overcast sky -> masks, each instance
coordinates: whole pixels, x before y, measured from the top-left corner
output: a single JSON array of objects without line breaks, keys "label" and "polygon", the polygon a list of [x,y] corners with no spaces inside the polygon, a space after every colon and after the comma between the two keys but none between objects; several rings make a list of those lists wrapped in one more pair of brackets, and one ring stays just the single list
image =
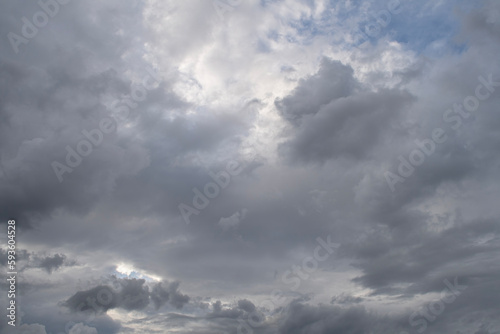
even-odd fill
[{"label": "overcast sky", "polygon": [[180,333],[185,334],[500,334],[500,4],[499,0],[50,0],[30,1],[4,0],[0,6],[0,196],[1,278],[7,275],[7,219],[17,220],[17,327],[7,325],[7,281],[0,282],[1,333],[50,334]]}]

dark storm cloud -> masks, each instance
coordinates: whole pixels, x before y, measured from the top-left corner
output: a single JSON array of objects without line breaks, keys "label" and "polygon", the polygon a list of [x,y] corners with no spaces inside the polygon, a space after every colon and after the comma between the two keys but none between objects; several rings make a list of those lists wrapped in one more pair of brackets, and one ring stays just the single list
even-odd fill
[{"label": "dark storm cloud", "polygon": [[[95,164],[92,167],[84,163],[66,182],[58,185],[50,163],[56,160],[64,160],[66,153],[65,145],[74,146],[81,139],[81,130],[89,130],[96,127],[96,122],[110,114],[99,101],[101,94],[113,93],[114,87],[127,84],[111,67],[105,68],[101,71],[87,71],[92,60],[80,58],[81,54],[75,50],[67,49],[51,59],[40,56],[41,65],[36,62],[29,66],[15,60],[5,60],[0,70],[1,76],[0,84],[2,93],[0,112],[3,121],[1,125],[2,133],[1,148],[2,152],[2,177],[0,181],[3,214],[17,217],[20,225],[25,225],[33,219],[37,220],[49,214],[56,208],[64,208],[75,212],[84,213],[99,199],[101,192],[105,190],[105,186],[90,192],[83,185],[93,179],[92,174],[100,173],[101,168],[108,169],[110,178],[97,180],[102,186],[115,178],[119,173],[116,163],[121,164],[119,153],[124,150],[113,143],[113,135],[106,139],[109,144],[98,148],[87,159]],[[119,159],[114,162],[98,156],[105,151],[109,158]],[[52,47],[55,41],[47,41],[46,47]],[[57,62],[57,57],[64,57],[66,62]]]},{"label": "dark storm cloud", "polygon": [[223,310],[222,304],[220,300],[219,300],[214,303],[212,303],[212,312],[207,315],[210,318],[223,318],[236,319],[241,317],[244,313],[243,311],[238,308],[240,307],[228,308],[224,308]]},{"label": "dark storm cloud", "polygon": [[181,309],[190,300],[189,296],[181,294],[178,290],[180,282],[173,282],[169,284],[164,288],[163,284],[166,284],[161,282],[153,286],[150,296],[157,310],[168,302],[177,309]]},{"label": "dark storm cloud", "polygon": [[[405,292],[410,295],[414,293],[426,293],[439,290],[442,286],[441,281],[450,275],[459,276],[467,282],[468,278],[464,276],[475,266],[465,265],[444,269],[452,264],[459,264],[470,259],[481,257],[484,264],[490,263],[478,280],[488,280],[497,278],[499,267],[494,265],[494,255],[500,251],[498,242],[494,236],[500,234],[497,221],[490,221],[475,221],[438,233],[419,234],[420,242],[407,238],[398,244],[382,239],[374,240],[379,246],[379,250],[373,249],[373,245],[365,241],[356,246],[360,255],[365,259],[361,265],[365,274],[355,279],[355,281],[373,289],[375,293],[391,294],[392,293],[401,294],[403,289],[389,289],[394,284],[405,283],[411,283]],[[479,243],[482,239],[485,243]]]},{"label": "dark storm cloud", "polygon": [[[81,291],[78,292],[72,296],[61,305],[68,307],[71,311],[76,312],[94,311],[95,312],[105,312],[109,309],[116,308],[118,305],[118,301],[117,294],[108,286],[98,286],[89,290]],[[98,294],[100,299],[103,299],[98,304],[96,303]]]},{"label": "dark storm cloud", "polygon": [[312,162],[318,162],[323,163],[328,160],[340,157],[363,159],[372,152],[373,147],[377,145],[384,133],[389,130],[403,108],[407,108],[415,99],[406,91],[394,89],[381,89],[375,93],[362,88],[361,84],[354,77],[352,68],[335,61],[324,59],[316,75],[304,80],[300,81],[299,86],[288,96],[276,103],[284,118],[292,122],[294,127],[291,131],[291,139],[280,146],[280,152],[293,161]]},{"label": "dark storm cloud", "polygon": [[[33,252],[29,253],[29,252],[23,249],[16,249],[16,260],[18,268],[18,271],[24,271],[28,269],[36,268],[40,268],[45,270],[49,274],[63,267],[70,267],[76,265],[76,261],[68,259],[66,255],[62,254],[47,255],[39,254]],[[7,250],[0,249],[1,265],[6,266],[7,264]]]},{"label": "dark storm cloud", "polygon": [[50,274],[53,270],[57,269],[63,265],[65,259],[65,255],[56,254],[55,255],[51,257],[47,257],[41,260],[39,265],[40,267],[45,269]]},{"label": "dark storm cloud", "polygon": [[[124,23],[140,16],[140,11],[129,2],[115,2],[94,9],[95,15],[89,23],[81,14],[64,29],[81,45],[79,49],[70,44],[55,55],[41,53],[35,62],[28,66],[20,60],[32,53],[27,51],[17,60],[5,55],[0,70],[0,104],[2,165],[0,182],[2,218],[16,217],[22,225],[48,217],[56,209],[68,210],[77,214],[86,214],[107,193],[112,192],[118,178],[135,176],[152,163],[163,169],[176,160],[194,152],[211,150],[229,137],[236,137],[245,131],[242,119],[231,116],[213,116],[200,113],[195,117],[184,115],[190,105],[173,93],[169,80],[174,80],[166,75],[130,115],[127,120],[134,123],[136,133],[105,133],[103,142],[70,173],[65,173],[63,182],[59,183],[51,164],[56,161],[64,164],[68,154],[67,145],[73,149],[84,137],[81,131],[97,129],[102,119],[112,116],[112,111],[103,104],[105,98],[120,101],[123,95],[130,95],[131,83],[126,77],[126,72],[132,70],[145,77],[149,65],[133,63],[133,69],[123,55],[134,44],[132,36],[141,36],[142,30],[135,30],[128,38],[116,32],[126,27]],[[41,34],[25,48],[51,50],[69,40],[50,40],[52,34]],[[85,9],[85,4],[71,2],[54,19],[54,24],[59,25],[56,19],[65,20],[67,13]],[[112,125],[122,130],[120,119]],[[12,21],[9,29],[17,28],[18,22]],[[28,8],[27,13],[37,8]],[[126,28],[135,28],[134,23]],[[172,115],[167,121],[166,114]],[[44,41],[41,46],[36,41]],[[151,177],[155,174],[153,167]]]},{"label": "dark storm cloud", "polygon": [[30,265],[32,266],[44,269],[50,274],[54,271],[64,266],[72,266],[77,263],[74,261],[68,260],[64,254],[56,254],[52,256],[40,257],[34,257],[34,264]]},{"label": "dark storm cloud", "polygon": [[88,290],[78,292],[61,304],[74,312],[80,312],[93,311],[98,313],[105,312],[110,309],[121,308],[128,311],[145,309],[149,304],[150,300],[153,301],[156,310],[168,303],[178,309],[181,309],[185,304],[189,302],[189,296],[183,294],[178,291],[179,282],[174,282],[170,283],[162,282],[157,283],[150,287],[144,279],[113,279],[113,287],[106,285],[98,286]]},{"label": "dark storm cloud", "polygon": [[238,303],[238,307],[243,310],[250,313],[254,311],[255,309],[255,305],[250,301],[245,299],[243,300],[239,300]]},{"label": "dark storm cloud", "polygon": [[341,62],[332,60],[327,58],[323,58],[319,67],[318,73],[308,78],[300,80],[297,87],[290,95],[282,99],[276,99],[275,105],[285,119],[297,125],[301,123],[301,119],[306,115],[315,115],[319,111],[321,107],[341,98],[349,96],[362,88],[360,84],[353,76],[353,69],[349,66],[343,65]]},{"label": "dark storm cloud", "polygon": [[151,300],[153,301],[154,305],[157,310],[165,304],[170,298],[170,293],[165,290],[162,286],[161,283],[159,283],[153,287],[152,291]]},{"label": "dark storm cloud", "polygon": [[120,282],[121,288],[119,293],[116,297],[117,302],[117,306],[126,310],[139,310],[145,308],[149,303],[149,288],[146,286],[144,286],[145,280],[143,279],[125,279]]}]

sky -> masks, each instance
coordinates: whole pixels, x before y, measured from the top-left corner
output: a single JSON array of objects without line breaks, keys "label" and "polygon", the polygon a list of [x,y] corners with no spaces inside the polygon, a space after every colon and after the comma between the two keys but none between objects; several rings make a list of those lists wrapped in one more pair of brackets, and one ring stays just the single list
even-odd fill
[{"label": "sky", "polygon": [[[500,114],[500,3],[496,0],[56,0],[25,1],[4,0],[0,6],[0,286],[0,333],[55,334],[177,333],[189,334],[500,334]],[[8,222],[16,220],[16,326],[8,325]]]}]

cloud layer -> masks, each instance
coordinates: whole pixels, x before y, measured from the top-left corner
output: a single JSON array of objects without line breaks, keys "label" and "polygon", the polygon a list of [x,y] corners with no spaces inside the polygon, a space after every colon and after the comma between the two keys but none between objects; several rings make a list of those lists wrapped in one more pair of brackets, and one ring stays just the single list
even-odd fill
[{"label": "cloud layer", "polygon": [[[145,333],[173,331],[181,333],[397,333],[500,334],[498,299],[500,295],[499,167],[500,39],[500,4],[496,1],[295,1],[180,1],[139,0],[80,1],[44,0],[27,3],[8,0],[0,16],[0,123],[0,233],[7,241],[6,219],[16,219],[19,318],[16,330],[21,333]],[[7,273],[8,247],[0,246],[1,269]],[[13,330],[2,319],[0,331]],[[8,285],[3,281],[0,293],[6,293]]]}]

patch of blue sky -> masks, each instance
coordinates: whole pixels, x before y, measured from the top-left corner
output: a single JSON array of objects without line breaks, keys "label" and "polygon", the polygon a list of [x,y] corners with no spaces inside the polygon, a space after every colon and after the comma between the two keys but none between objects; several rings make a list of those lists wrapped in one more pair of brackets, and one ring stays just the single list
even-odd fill
[{"label": "patch of blue sky", "polygon": [[[466,45],[457,43],[453,37],[460,31],[461,25],[460,12],[468,12],[481,6],[481,1],[451,0],[429,0],[425,1],[409,0],[400,0],[399,13],[391,13],[388,25],[380,24],[379,12],[388,12],[390,0],[371,0],[367,1],[357,0],[347,1],[331,0],[330,5],[335,8],[336,24],[332,26],[332,35],[339,34],[350,34],[355,42],[352,46],[357,46],[367,41],[374,44],[381,38],[388,38],[403,44],[409,49],[414,51],[418,54],[424,53],[428,55],[438,56],[450,53],[461,53],[468,49]],[[365,32],[367,27],[380,29],[370,35]],[[342,38],[332,39],[332,43],[339,44]]]},{"label": "patch of blue sky", "polygon": [[468,11],[474,8],[469,2],[463,1],[442,1],[434,4],[427,2],[413,2],[398,15],[394,15],[390,27],[393,33],[392,38],[419,54],[423,53],[436,56],[451,52],[462,53],[467,47],[456,43],[453,37],[460,31],[461,25],[461,21],[458,15],[458,11]]},{"label": "patch of blue sky", "polygon": [[[400,12],[396,14],[391,14],[388,26],[380,25],[377,21],[377,13],[388,10],[390,0],[353,0],[349,1],[331,0],[327,3],[327,7],[319,18],[303,15],[298,19],[289,21],[288,25],[294,29],[295,35],[280,36],[276,31],[270,31],[267,36],[270,40],[286,39],[288,43],[310,44],[316,36],[332,36],[331,43],[337,45],[344,44],[349,39],[352,43],[349,47],[356,47],[367,41],[374,44],[381,38],[388,38],[403,44],[408,49],[412,50],[418,54],[425,54],[429,56],[438,56],[450,53],[460,53],[466,50],[466,45],[458,44],[453,37],[460,31],[461,21],[458,14],[460,11],[467,12],[479,6],[481,1],[474,2],[463,0],[429,0],[425,1],[409,0],[400,0]],[[366,27],[379,27],[379,32],[370,35],[366,33]],[[262,42],[258,47],[260,52],[267,52],[266,43]],[[271,3],[281,0],[261,0],[261,5],[266,6]],[[313,0],[308,0],[304,2],[314,8]]]},{"label": "patch of blue sky", "polygon": [[128,274],[117,271],[114,271],[113,274],[114,275],[118,278],[123,279],[144,279],[147,281],[153,281],[155,280],[151,277],[143,274],[139,272],[133,271]]},{"label": "patch of blue sky", "polygon": [[287,24],[294,29],[296,33],[299,40],[304,44],[309,44],[314,38],[318,36],[322,36],[331,35],[334,30],[336,21],[332,14],[332,9],[327,9],[329,10],[324,11],[319,19],[315,19],[312,17],[303,15],[300,19],[296,20],[292,20]]}]

